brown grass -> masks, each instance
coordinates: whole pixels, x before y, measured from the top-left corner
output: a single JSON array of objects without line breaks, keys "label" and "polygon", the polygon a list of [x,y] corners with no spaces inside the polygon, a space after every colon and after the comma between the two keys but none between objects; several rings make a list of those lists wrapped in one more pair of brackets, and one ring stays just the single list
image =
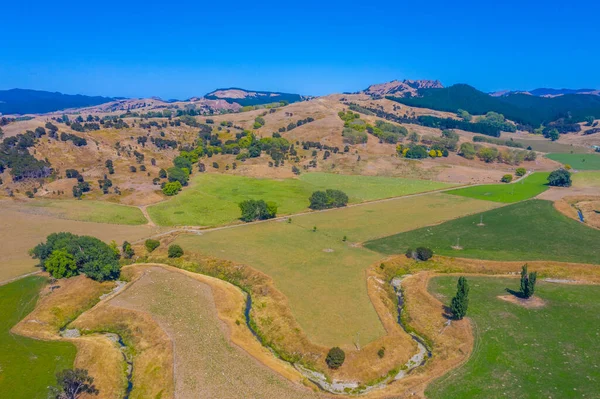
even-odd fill
[{"label": "brown grass", "polygon": [[566,196],[554,202],[554,206],[558,211],[579,222],[579,215],[578,217],[577,209],[581,210],[584,216],[585,225],[595,228],[600,229],[600,213],[595,212],[600,210],[600,196],[592,195],[578,195],[576,196]]},{"label": "brown grass", "polygon": [[503,295],[497,297],[498,299],[515,304],[522,307],[529,309],[536,309],[544,307],[546,303],[543,299],[534,296],[530,298],[526,299],[524,298],[520,298],[514,295]]}]

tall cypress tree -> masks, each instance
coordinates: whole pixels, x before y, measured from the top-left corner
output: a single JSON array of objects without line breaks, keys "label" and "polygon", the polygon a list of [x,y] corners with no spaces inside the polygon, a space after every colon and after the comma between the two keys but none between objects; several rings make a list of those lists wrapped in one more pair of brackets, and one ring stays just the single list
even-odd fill
[{"label": "tall cypress tree", "polygon": [[537,272],[528,273],[528,267],[526,263],[522,268],[521,274],[520,285],[520,291],[521,295],[525,298],[529,298],[534,295],[535,290],[535,286],[537,278]]},{"label": "tall cypress tree", "polygon": [[466,278],[461,276],[458,280],[457,287],[457,292],[451,303],[451,308],[453,315],[455,319],[460,320],[466,315],[468,307],[468,302],[469,286]]}]

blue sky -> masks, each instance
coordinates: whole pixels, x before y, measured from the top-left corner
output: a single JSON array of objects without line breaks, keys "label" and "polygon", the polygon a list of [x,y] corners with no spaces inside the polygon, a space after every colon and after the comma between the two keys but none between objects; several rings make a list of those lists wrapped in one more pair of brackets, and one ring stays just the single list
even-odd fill
[{"label": "blue sky", "polygon": [[0,90],[16,87],[96,95],[137,97],[157,95],[166,98],[185,98],[202,95],[218,87],[239,87],[317,95],[362,89],[371,84],[397,79],[439,79],[443,84],[468,83],[484,91],[504,89],[530,89],[539,87],[600,88],[600,54],[597,49],[600,32],[596,20],[600,7],[597,1],[445,1],[317,1],[180,1],[176,2],[128,1],[75,2],[67,1],[7,1],[0,10],[3,15],[0,39]]}]

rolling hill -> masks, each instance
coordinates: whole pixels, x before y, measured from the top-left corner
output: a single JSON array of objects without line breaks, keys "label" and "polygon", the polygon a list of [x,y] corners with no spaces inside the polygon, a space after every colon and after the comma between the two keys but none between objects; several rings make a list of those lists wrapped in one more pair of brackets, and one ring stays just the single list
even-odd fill
[{"label": "rolling hill", "polygon": [[252,91],[234,87],[230,88],[226,88],[218,89],[205,95],[204,98],[210,100],[224,100],[230,103],[236,103],[242,106],[249,106],[260,105],[278,102],[283,102],[292,103],[301,101],[305,98],[298,94],[263,91]]}]

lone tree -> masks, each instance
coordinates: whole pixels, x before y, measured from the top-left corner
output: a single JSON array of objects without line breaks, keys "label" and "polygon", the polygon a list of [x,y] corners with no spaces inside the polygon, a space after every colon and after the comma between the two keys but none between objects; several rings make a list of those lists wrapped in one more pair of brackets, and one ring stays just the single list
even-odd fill
[{"label": "lone tree", "polygon": [[178,245],[177,244],[173,244],[168,247],[168,257],[171,258],[177,258],[181,257],[184,253],[183,249]]},{"label": "lone tree", "polygon": [[89,375],[87,370],[83,369],[66,369],[59,372],[56,375],[58,383],[58,387],[51,387],[50,397],[57,399],[76,399],[81,397],[85,394],[92,395],[98,395],[99,391],[93,383],[95,379]]},{"label": "lone tree", "polygon": [[520,282],[520,291],[521,295],[525,298],[529,298],[534,295],[536,281],[537,279],[537,272],[528,273],[528,267],[526,263],[522,268]]},{"label": "lone tree", "polygon": [[469,286],[466,278],[461,276],[458,280],[457,287],[457,293],[453,298],[451,302],[451,310],[455,319],[460,320],[466,315],[468,307],[468,302]]},{"label": "lone tree", "polygon": [[572,182],[571,181],[571,173],[565,169],[559,169],[550,173],[548,177],[548,182],[550,186],[565,187],[570,187]]},{"label": "lone tree", "polygon": [[326,358],[326,362],[330,369],[337,369],[343,365],[345,358],[345,353],[341,348],[337,347],[332,347],[329,351]]}]

